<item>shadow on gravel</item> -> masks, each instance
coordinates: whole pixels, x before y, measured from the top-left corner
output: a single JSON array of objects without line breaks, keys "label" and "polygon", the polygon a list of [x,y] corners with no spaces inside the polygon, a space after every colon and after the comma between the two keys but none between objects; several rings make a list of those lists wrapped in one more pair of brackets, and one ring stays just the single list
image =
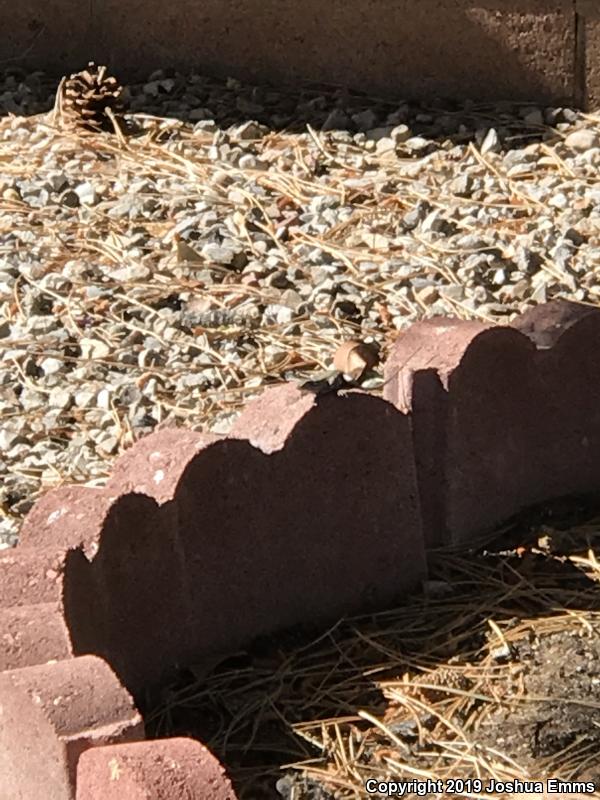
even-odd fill
[{"label": "shadow on gravel", "polygon": [[[202,127],[212,120],[222,129],[243,124],[251,120],[267,127],[269,131],[306,132],[307,124],[317,131],[346,131],[352,134],[365,133],[377,141],[399,125],[408,125],[411,136],[428,138],[430,149],[441,143],[464,144],[472,141],[480,145],[491,127],[498,133],[500,149],[513,149],[541,140],[556,140],[555,125],[577,121],[579,112],[569,109],[544,107],[533,102],[459,103],[441,98],[430,103],[422,103],[379,97],[326,84],[310,84],[294,89],[278,86],[244,84],[234,79],[218,79],[201,76],[184,76],[172,70],[158,70],[144,83],[127,85],[124,97],[126,112],[171,118]],[[44,113],[52,108],[60,78],[37,72],[29,74],[17,67],[0,71],[0,117],[8,114],[25,115]],[[428,153],[426,145],[415,154],[420,157]]]},{"label": "shadow on gravel", "polygon": [[[419,770],[438,768],[444,751],[439,739],[451,738],[447,727],[436,728],[445,713],[453,726],[468,728],[471,719],[479,719],[471,740],[530,769],[538,781],[543,767],[556,777],[567,771],[572,779],[600,781],[598,767],[585,768],[600,746],[600,624],[600,569],[589,573],[590,555],[600,541],[600,501],[597,497],[563,501],[527,512],[504,527],[484,549],[462,554],[440,551],[431,558],[431,574],[423,593],[395,610],[342,621],[325,633],[295,630],[263,641],[221,663],[186,668],[149,698],[143,712],[149,736],[188,735],[202,739],[227,766],[241,800],[324,799],[360,797],[360,779],[351,791],[352,776],[377,774],[390,756]],[[417,704],[410,713],[393,701],[395,687]],[[343,771],[354,739],[362,745],[348,772]],[[395,744],[394,736],[400,738],[409,755]],[[318,780],[327,771],[330,781]]]}]

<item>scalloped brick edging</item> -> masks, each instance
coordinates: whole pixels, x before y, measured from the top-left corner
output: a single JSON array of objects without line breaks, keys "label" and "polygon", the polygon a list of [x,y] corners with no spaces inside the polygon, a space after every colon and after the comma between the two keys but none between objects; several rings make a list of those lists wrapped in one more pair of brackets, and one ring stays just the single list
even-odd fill
[{"label": "scalloped brick edging", "polygon": [[491,327],[481,323],[437,318],[417,323],[396,341],[383,371],[387,382],[383,396],[402,410],[410,412],[427,547],[469,541],[526,507],[563,496],[600,490],[600,404],[600,309],[559,300],[534,308],[514,320],[510,327]]},{"label": "scalloped brick edging", "polygon": [[526,312],[507,327],[438,318],[417,323],[397,338],[385,366],[385,400],[361,391],[315,395],[290,384],[271,388],[247,405],[229,436],[206,435],[178,429],[162,429],[143,439],[118,459],[105,488],[65,487],[48,492],[34,506],[23,524],[20,545],[0,557],[0,797],[35,800],[42,785],[49,800],[90,800],[120,796],[161,798],[194,797],[235,800],[233,790],[221,766],[201,744],[188,740],[144,741],[143,727],[134,703],[174,665],[202,661],[247,645],[254,638],[298,624],[325,625],[346,614],[388,606],[415,589],[426,575],[426,550],[447,544],[465,546],[527,506],[572,494],[600,492],[600,313],[593,307],[557,301]]},{"label": "scalloped brick edging", "polygon": [[[207,437],[180,429],[161,430],[135,444],[116,465],[113,477],[104,490],[70,487],[47,493],[32,510],[23,527],[20,548],[45,547],[45,541],[71,548],[65,560],[60,601],[74,654],[92,652],[106,659],[135,696],[161,677],[166,664],[194,662],[239,648],[256,636],[302,623],[323,624],[345,614],[389,605],[401,595],[418,587],[426,572],[415,469],[412,459],[398,460],[398,453],[412,450],[408,418],[384,400],[359,393],[344,398],[328,395],[317,397],[291,385],[274,388],[248,407],[231,437]],[[61,657],[50,648],[46,658]]]}]

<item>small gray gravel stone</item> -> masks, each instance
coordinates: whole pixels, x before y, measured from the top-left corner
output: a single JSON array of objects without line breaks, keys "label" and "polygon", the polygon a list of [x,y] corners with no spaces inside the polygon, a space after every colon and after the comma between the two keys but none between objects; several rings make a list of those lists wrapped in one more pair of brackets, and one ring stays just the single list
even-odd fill
[{"label": "small gray gravel stone", "polygon": [[598,131],[584,128],[572,132],[565,137],[564,143],[566,147],[576,151],[585,151],[600,146],[600,136]]},{"label": "small gray gravel stone", "polygon": [[483,156],[489,152],[498,152],[500,143],[497,131],[493,128],[490,128],[483,139],[480,150]]}]

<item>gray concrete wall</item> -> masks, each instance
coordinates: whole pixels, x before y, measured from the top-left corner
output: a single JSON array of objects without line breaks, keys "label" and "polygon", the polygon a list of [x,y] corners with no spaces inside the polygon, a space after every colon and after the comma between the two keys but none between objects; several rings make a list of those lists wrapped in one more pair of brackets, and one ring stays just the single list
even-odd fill
[{"label": "gray concrete wall", "polygon": [[292,84],[308,80],[339,84],[400,98],[437,97],[531,100],[540,103],[600,104],[600,0],[171,0],[20,0],[0,0],[0,66],[17,65],[62,74],[79,69],[90,59],[108,64],[124,81],[140,77],[159,67],[202,71],[216,75],[231,75],[244,79]]}]

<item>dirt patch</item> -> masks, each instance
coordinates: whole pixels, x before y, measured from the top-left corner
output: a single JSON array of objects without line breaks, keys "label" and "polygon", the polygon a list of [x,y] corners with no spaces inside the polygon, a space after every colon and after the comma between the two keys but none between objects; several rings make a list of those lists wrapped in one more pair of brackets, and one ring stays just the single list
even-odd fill
[{"label": "dirt patch", "polygon": [[[573,615],[572,629],[539,636],[532,630],[530,635],[513,646],[514,653],[511,658],[513,684],[508,690],[510,695],[517,697],[520,691],[527,702],[504,706],[494,712],[480,729],[478,739],[481,744],[497,747],[534,773],[542,768],[548,773],[567,772],[571,777],[592,780],[600,787],[600,766],[596,763],[600,749],[600,637],[598,628],[589,629]],[[578,763],[574,756],[586,754],[590,756]]]}]

